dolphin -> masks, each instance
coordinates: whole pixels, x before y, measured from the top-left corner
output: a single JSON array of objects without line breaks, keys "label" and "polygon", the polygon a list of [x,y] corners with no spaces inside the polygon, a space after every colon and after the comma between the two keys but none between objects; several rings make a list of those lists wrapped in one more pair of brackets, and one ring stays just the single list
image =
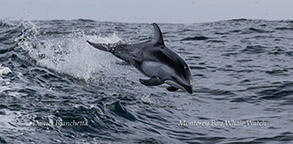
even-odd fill
[{"label": "dolphin", "polygon": [[133,44],[124,44],[120,41],[116,43],[111,44],[99,43],[94,43],[87,40],[90,45],[98,49],[103,51],[110,52],[117,57],[129,63],[135,67],[150,79],[139,79],[140,83],[147,86],[157,86],[165,83],[171,86],[166,89],[169,91],[177,91],[179,88],[192,94],[193,93],[192,76],[189,67],[183,59],[170,49],[165,46],[163,38],[161,31],[159,27],[156,23],[153,23],[154,31],[154,37],[150,40],[145,42]]}]

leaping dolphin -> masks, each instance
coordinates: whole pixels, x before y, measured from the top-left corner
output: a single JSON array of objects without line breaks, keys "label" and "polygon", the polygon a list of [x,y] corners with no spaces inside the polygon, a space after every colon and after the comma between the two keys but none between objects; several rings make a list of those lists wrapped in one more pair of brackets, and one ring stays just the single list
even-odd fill
[{"label": "leaping dolphin", "polygon": [[165,46],[162,35],[161,31],[157,24],[153,23],[154,31],[154,36],[152,40],[140,43],[134,44],[123,44],[120,42],[112,44],[95,43],[88,41],[87,42],[94,47],[98,49],[103,51],[110,52],[117,57],[131,64],[148,77],[151,79],[139,79],[140,83],[141,83],[147,86],[155,86],[160,85],[165,83],[171,86],[166,89],[169,91],[175,91],[179,89],[185,90],[191,94],[193,93],[192,78],[191,74],[190,69],[184,60],[174,52]]}]

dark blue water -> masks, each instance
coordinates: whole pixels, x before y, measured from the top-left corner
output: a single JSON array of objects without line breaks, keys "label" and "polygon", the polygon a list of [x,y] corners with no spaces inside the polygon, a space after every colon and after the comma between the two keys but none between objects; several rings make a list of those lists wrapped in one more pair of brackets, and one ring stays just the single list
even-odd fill
[{"label": "dark blue water", "polygon": [[147,87],[139,83],[138,79],[145,77],[132,66],[107,53],[94,49],[85,40],[108,43],[113,43],[121,40],[125,43],[135,43],[149,40],[153,34],[153,27],[149,24],[100,22],[89,20],[16,21],[0,20],[0,143],[155,143],[293,143],[293,21],[272,21],[239,19],[209,23],[187,24],[159,24],[163,33],[166,45],[185,59],[191,69],[195,93],[191,95],[184,91],[170,92],[164,89],[168,86]]}]

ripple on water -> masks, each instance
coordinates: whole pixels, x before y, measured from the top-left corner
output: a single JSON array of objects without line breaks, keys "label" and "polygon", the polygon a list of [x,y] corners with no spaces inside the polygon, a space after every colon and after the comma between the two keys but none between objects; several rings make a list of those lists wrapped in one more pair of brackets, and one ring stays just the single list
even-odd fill
[{"label": "ripple on water", "polygon": [[208,37],[204,36],[196,36],[192,37],[187,37],[180,40],[183,41],[190,41],[201,40],[205,40],[210,39]]},{"label": "ripple on water", "polygon": [[252,54],[257,54],[264,53],[270,48],[260,45],[252,45],[248,46],[242,50],[241,49],[241,53]]}]

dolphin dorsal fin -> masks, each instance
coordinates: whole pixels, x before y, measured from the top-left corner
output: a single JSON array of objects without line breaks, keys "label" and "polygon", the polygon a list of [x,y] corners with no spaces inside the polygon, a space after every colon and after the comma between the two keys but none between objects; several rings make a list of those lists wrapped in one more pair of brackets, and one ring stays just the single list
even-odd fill
[{"label": "dolphin dorsal fin", "polygon": [[152,40],[152,44],[153,43],[164,45],[164,42],[161,31],[159,27],[156,23],[153,23],[154,31],[154,36]]}]

